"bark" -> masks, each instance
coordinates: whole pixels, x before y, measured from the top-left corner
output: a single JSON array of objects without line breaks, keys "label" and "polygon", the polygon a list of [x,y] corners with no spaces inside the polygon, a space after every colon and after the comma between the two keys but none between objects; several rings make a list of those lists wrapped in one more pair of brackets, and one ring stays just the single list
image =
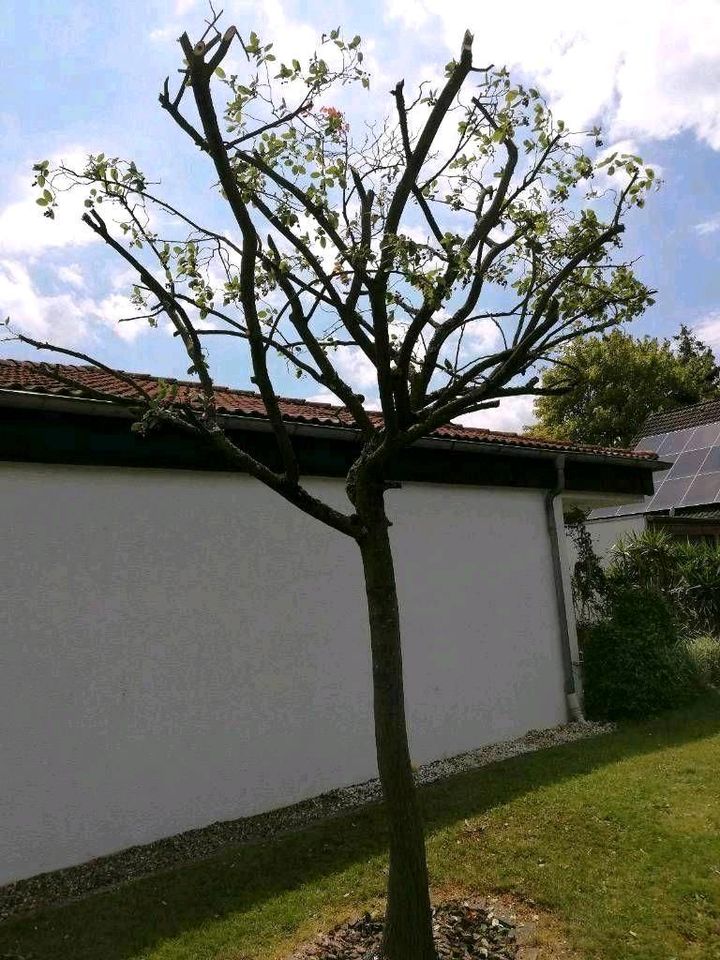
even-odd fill
[{"label": "bark", "polygon": [[359,539],[365,578],[371,640],[376,748],[378,765],[389,827],[389,874],[383,946],[383,960],[437,960],[433,943],[430,898],[422,819],[411,767],[405,712],[399,611],[393,559],[383,501],[383,492],[381,488],[365,502],[361,514],[365,531]]}]

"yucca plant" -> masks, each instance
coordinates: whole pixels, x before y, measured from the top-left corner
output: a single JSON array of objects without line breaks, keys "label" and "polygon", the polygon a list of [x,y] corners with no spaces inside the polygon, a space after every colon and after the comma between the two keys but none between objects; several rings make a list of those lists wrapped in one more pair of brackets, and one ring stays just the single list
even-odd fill
[{"label": "yucca plant", "polygon": [[720,550],[712,545],[701,543],[683,543],[678,546],[675,581],[673,591],[675,602],[686,618],[700,627],[715,632],[720,631]]},{"label": "yucca plant", "polygon": [[663,592],[671,590],[674,585],[677,562],[677,542],[663,531],[646,530],[639,534],[630,533],[617,542],[612,550],[608,577],[611,583],[618,587],[631,586]]},{"label": "yucca plant", "polygon": [[683,629],[705,630],[720,633],[720,548],[712,544],[682,540],[670,536],[663,530],[647,530],[639,534],[631,534],[621,539],[613,549],[611,562],[606,572],[607,590],[610,597],[629,588],[657,591],[665,596],[672,604],[676,618]]}]

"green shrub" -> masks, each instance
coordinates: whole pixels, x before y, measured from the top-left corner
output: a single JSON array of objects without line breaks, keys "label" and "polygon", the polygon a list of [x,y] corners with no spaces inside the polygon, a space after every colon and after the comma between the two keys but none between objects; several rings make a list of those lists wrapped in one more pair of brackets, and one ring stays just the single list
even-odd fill
[{"label": "green shrub", "polygon": [[583,665],[586,715],[591,719],[608,720],[647,716],[682,704],[693,698],[699,687],[694,667],[686,645],[679,642],[673,615],[668,604],[660,594],[651,590],[636,588],[617,592],[610,603],[608,619],[588,627],[584,647]]},{"label": "green shrub", "polygon": [[716,545],[673,538],[663,531],[647,530],[640,534],[631,534],[619,541],[613,548],[610,564],[605,572],[604,598],[612,600],[614,595],[630,588],[650,589],[661,593],[671,602],[677,621],[695,632],[719,633],[720,629],[720,549]]},{"label": "green shrub", "polygon": [[706,634],[696,634],[685,641],[688,653],[700,682],[706,687],[720,687],[720,638]]},{"label": "green shrub", "polygon": [[683,542],[679,541],[675,551],[675,579],[672,588],[675,601],[688,621],[703,630],[717,632],[720,628],[720,551],[717,546],[704,543]]},{"label": "green shrub", "polygon": [[607,570],[607,576],[610,589],[617,592],[629,588],[637,588],[667,593],[674,585],[677,575],[677,560],[676,549],[679,541],[673,539],[664,530],[645,530],[641,533],[631,533],[620,539],[612,548],[611,561]]}]

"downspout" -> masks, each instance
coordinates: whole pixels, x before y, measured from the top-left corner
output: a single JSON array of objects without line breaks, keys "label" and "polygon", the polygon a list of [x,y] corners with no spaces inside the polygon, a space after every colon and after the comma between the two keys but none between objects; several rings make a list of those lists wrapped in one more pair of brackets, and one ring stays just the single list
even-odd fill
[{"label": "downspout", "polygon": [[[563,557],[560,538],[565,536],[561,509],[558,516],[559,499],[565,489],[565,454],[560,454],[555,458],[556,478],[556,486],[546,493],[546,512],[550,542],[554,582],[560,626],[560,634],[564,676],[565,680],[564,685],[568,713],[571,720],[576,721],[584,719],[581,703],[581,693],[576,672],[575,656],[577,648],[575,638],[571,636],[572,597],[569,588],[563,576]],[[561,522],[563,529],[558,529]]]}]

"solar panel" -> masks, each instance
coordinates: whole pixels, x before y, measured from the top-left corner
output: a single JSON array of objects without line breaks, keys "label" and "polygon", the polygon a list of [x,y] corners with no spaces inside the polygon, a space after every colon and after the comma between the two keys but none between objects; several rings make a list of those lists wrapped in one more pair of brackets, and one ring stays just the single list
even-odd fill
[{"label": "solar panel", "polygon": [[720,503],[720,421],[647,436],[642,438],[635,446],[635,450],[646,450],[656,452],[660,459],[673,464],[671,468],[654,474],[654,495],[645,497],[643,501],[592,511],[588,519],[597,519],[624,516],[686,507]]},{"label": "solar panel", "polygon": [[694,432],[687,445],[686,450],[692,450],[698,448],[715,446],[720,440],[720,423],[712,423],[697,427]]},{"label": "solar panel", "polygon": [[694,432],[694,428],[690,428],[666,434],[663,442],[656,451],[661,458],[678,454],[683,451]]},{"label": "solar panel", "polygon": [[657,452],[667,434],[661,434],[643,438],[635,447],[636,451],[640,449],[653,452]]},{"label": "solar panel", "polygon": [[693,477],[686,477],[678,479],[667,479],[660,485],[645,512],[651,512],[657,510],[664,510],[677,505],[682,499],[688,491],[693,481]]},{"label": "solar panel", "polygon": [[710,449],[707,456],[698,471],[700,474],[708,473],[720,470],[720,446]]},{"label": "solar panel", "polygon": [[673,466],[669,472],[669,476],[674,479],[696,475],[702,466],[706,459],[709,452],[708,447],[695,450],[686,450],[677,457]]},{"label": "solar panel", "polygon": [[698,506],[720,501],[720,472],[716,472],[697,476],[693,480],[680,505],[683,506]]}]

